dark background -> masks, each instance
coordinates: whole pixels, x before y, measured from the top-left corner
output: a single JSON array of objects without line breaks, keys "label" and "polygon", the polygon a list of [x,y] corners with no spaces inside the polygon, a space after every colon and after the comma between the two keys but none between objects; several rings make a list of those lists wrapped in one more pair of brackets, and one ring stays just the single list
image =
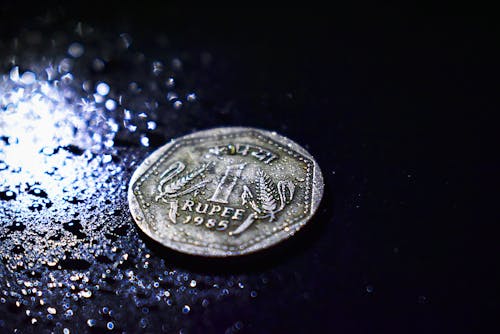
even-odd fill
[{"label": "dark background", "polygon": [[[498,241],[486,228],[497,221],[498,162],[497,127],[492,114],[498,111],[497,45],[499,28],[493,18],[474,11],[432,13],[410,9],[365,7],[344,9],[275,7],[238,8],[185,6],[156,2],[135,3],[45,3],[30,7],[5,2],[0,11],[0,33],[4,36],[14,35],[29,24],[30,17],[51,6],[69,20],[85,20],[109,32],[126,27],[143,51],[154,55],[156,51],[148,41],[151,31],[167,33],[171,47],[189,54],[209,51],[215,61],[213,67],[199,78],[203,90],[200,101],[202,108],[215,111],[213,117],[195,120],[171,131],[173,135],[185,135],[185,128],[205,128],[228,125],[254,126],[277,131],[306,147],[321,165],[325,181],[325,194],[318,213],[307,228],[291,240],[263,255],[228,264],[200,261],[196,258],[166,254],[190,270],[257,273],[271,269],[284,277],[282,281],[274,282],[270,293],[250,304],[236,306],[245,311],[248,317],[244,333],[300,333],[313,332],[350,333],[478,333],[488,327],[488,320],[499,307],[495,292],[498,287],[498,279],[493,270],[499,263],[491,259],[498,251]],[[211,315],[222,320],[232,312],[230,308]]]}]

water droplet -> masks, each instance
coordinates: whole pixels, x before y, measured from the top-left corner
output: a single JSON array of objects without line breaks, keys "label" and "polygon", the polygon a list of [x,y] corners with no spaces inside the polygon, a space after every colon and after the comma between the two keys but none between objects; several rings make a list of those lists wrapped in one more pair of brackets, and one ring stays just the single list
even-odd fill
[{"label": "water droplet", "polygon": [[108,163],[112,161],[112,155],[108,154],[104,154],[102,160],[103,163]]},{"label": "water droplet", "polygon": [[108,322],[106,326],[108,330],[113,330],[115,326],[113,322],[109,321],[111,322]]},{"label": "water droplet", "polygon": [[139,86],[136,82],[131,82],[128,87],[129,91],[136,94],[141,92],[141,88]]},{"label": "water droplet", "polygon": [[95,103],[103,103],[105,99],[104,97],[98,94],[94,94],[93,96]]},{"label": "water droplet", "polygon": [[110,89],[109,85],[103,82],[100,82],[96,87],[96,91],[99,95],[104,96],[105,96],[109,93]]},{"label": "water droplet", "polygon": [[132,112],[130,110],[126,109],[125,108],[123,112],[124,114],[124,120],[131,120],[132,118]]},{"label": "water droplet", "polygon": [[56,309],[52,307],[48,307],[47,310],[49,314],[55,314],[57,313]]},{"label": "water droplet", "polygon": [[184,314],[188,314],[189,313],[191,309],[189,305],[184,305],[182,309],[182,313]]},{"label": "water droplet", "polygon": [[182,108],[183,103],[180,101],[178,100],[173,103],[174,109],[178,110]]},{"label": "water droplet", "polygon": [[174,92],[168,92],[166,98],[167,96],[167,100],[170,101],[172,101],[178,98],[178,94],[177,94]]},{"label": "water droplet", "polygon": [[154,61],[152,65],[153,70],[153,74],[158,75],[163,71],[164,67],[163,63],[159,61]]},{"label": "water droplet", "polygon": [[68,48],[68,54],[73,57],[76,58],[77,58],[83,55],[84,51],[84,48],[82,44],[76,42],[71,44],[70,45]]},{"label": "water droplet", "polygon": [[90,290],[86,289],[84,291],[83,289],[80,293],[81,296],[85,298],[90,298],[92,296],[92,292]]},{"label": "water droplet", "polygon": [[122,33],[121,35],[120,33],[120,40],[123,47],[128,49],[131,45],[133,40],[132,41],[132,37],[128,34],[126,33]]},{"label": "water droplet", "polygon": [[150,146],[149,145],[149,138],[145,136],[142,136],[140,140],[141,144],[146,147]]},{"label": "water droplet", "polygon": [[172,65],[173,69],[178,71],[181,70],[182,70],[182,61],[178,58],[174,58],[172,61]]},{"label": "water droplet", "polygon": [[167,79],[166,82],[166,86],[169,88],[173,88],[175,86],[175,82],[174,78],[171,77]]},{"label": "water droplet", "polygon": [[374,287],[371,285],[367,285],[366,288],[366,292],[371,293],[374,291]]},{"label": "water droplet", "polygon": [[187,95],[187,101],[192,102],[194,102],[197,98],[196,94],[195,93],[191,93]]},{"label": "water droplet", "polygon": [[116,105],[117,105],[115,101],[111,99],[108,99],[105,103],[106,110],[107,109],[111,111],[115,110],[116,109]]},{"label": "water droplet", "polygon": [[155,130],[157,126],[156,122],[152,121],[148,121],[147,124],[147,128],[150,130]]},{"label": "water droplet", "polygon": [[90,327],[94,327],[96,324],[96,320],[94,319],[88,319],[87,321],[87,325]]},{"label": "water droplet", "polygon": [[101,59],[97,58],[92,62],[92,67],[94,71],[99,72],[103,70],[105,66],[105,62]]},{"label": "water droplet", "polygon": [[15,82],[19,81],[20,77],[19,72],[19,68],[20,67],[16,66],[12,68],[9,74],[10,81],[11,80]]},{"label": "water droplet", "polygon": [[20,80],[23,84],[28,85],[29,85],[33,84],[36,80],[36,76],[33,72],[27,71],[23,73]]},{"label": "water droplet", "polygon": [[66,73],[70,71],[73,65],[71,59],[65,58],[59,63],[58,70],[58,72],[61,73]]}]

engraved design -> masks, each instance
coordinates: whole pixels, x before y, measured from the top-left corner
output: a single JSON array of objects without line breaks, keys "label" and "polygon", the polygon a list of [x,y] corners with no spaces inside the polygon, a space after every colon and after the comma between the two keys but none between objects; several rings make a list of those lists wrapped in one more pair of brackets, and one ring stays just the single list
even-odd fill
[{"label": "engraved design", "polygon": [[262,162],[266,164],[269,164],[275,160],[279,159],[279,155],[269,150],[257,145],[248,144],[244,143],[237,143],[235,144],[231,143],[226,145],[220,145],[209,148],[209,153],[217,156],[221,156],[225,154],[230,155],[236,155],[245,156],[249,155]]},{"label": "engraved design", "polygon": [[257,173],[256,188],[256,192],[257,196],[254,196],[247,185],[243,185],[243,192],[241,196],[242,205],[248,205],[252,208],[254,212],[249,214],[243,223],[234,231],[229,233],[232,235],[237,235],[243,232],[252,225],[255,220],[269,218],[269,223],[276,219],[276,214],[284,209],[286,205],[292,201],[294,195],[295,187],[294,183],[288,180],[283,180],[278,182],[276,187],[271,179],[263,170],[259,169]]},{"label": "engraved design", "polygon": [[180,161],[176,161],[167,167],[167,168],[160,176],[160,181],[157,188],[158,194],[155,199],[157,202],[161,200],[166,203],[170,204],[169,215],[171,222],[175,224],[177,215],[178,205],[178,201],[174,198],[194,192],[205,186],[208,180],[202,180],[187,188],[186,188],[190,183],[207,169],[210,165],[210,163],[206,164],[202,164],[199,168],[191,171],[185,175],[171,182],[170,181],[183,172],[185,168],[185,164]]},{"label": "engraved design", "polygon": [[272,132],[250,128],[230,127],[201,131],[173,140],[153,153],[140,165],[131,178],[128,196],[131,213],[138,226],[150,237],[166,246],[185,253],[207,256],[232,256],[251,253],[275,244],[291,236],[309,221],[319,205],[323,190],[323,180],[318,165],[307,151],[289,139]]}]

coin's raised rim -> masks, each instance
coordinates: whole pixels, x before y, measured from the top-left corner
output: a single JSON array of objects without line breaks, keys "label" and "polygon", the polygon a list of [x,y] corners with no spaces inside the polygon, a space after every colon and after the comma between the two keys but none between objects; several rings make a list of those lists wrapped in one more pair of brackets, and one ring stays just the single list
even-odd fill
[{"label": "coin's raised rim", "polygon": [[[183,253],[208,257],[227,257],[247,254],[268,248],[292,236],[313,217],[320,203],[323,194],[324,186],[323,177],[320,169],[314,158],[303,148],[298,144],[288,138],[274,132],[257,128],[249,127],[218,127],[199,131],[174,139],[169,142],[155,151],[144,160],[134,172],[130,180],[128,190],[128,201],[131,214],[134,220],[141,230],[152,239],[167,247]],[[270,138],[282,145],[291,149],[311,160],[313,164],[313,170],[311,202],[311,208],[307,218],[294,224],[288,231],[282,230],[276,232],[244,249],[236,251],[228,251],[189,244],[168,239],[162,239],[153,231],[149,227],[146,223],[146,219],[133,192],[133,186],[140,177],[167,151],[180,141],[185,140],[193,139],[206,136],[219,136],[246,131],[253,131]]]}]

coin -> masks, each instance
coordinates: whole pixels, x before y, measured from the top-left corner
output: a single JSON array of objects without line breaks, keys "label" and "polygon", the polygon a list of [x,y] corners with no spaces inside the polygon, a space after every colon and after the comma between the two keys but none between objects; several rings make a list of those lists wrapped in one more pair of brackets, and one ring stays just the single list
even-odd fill
[{"label": "coin", "polygon": [[291,236],[309,221],[319,205],[323,192],[323,178],[318,164],[306,150],[289,139],[274,132],[244,127],[223,127],[198,132],[173,140],[150,155],[135,171],[129,184],[128,199],[132,217],[145,234],[165,246],[184,253],[213,257],[235,256],[254,252],[271,246]]}]

